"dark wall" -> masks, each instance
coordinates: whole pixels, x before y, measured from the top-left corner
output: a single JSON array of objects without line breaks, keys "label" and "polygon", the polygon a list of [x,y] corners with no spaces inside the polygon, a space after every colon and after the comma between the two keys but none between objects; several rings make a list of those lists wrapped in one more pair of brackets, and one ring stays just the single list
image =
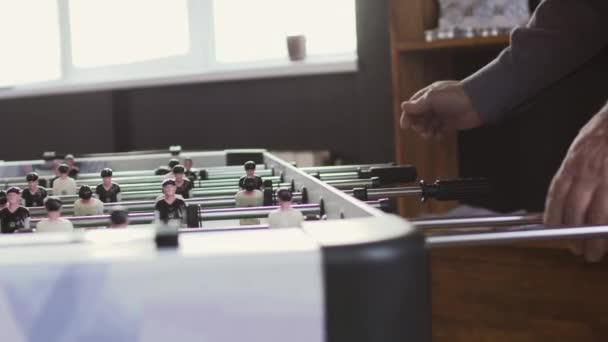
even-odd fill
[{"label": "dark wall", "polygon": [[0,159],[9,160],[39,158],[42,151],[69,151],[73,153],[81,153],[114,150],[115,141],[112,112],[113,104],[113,99],[110,93],[92,93],[84,94],[12,99],[0,101],[0,125],[2,129],[3,145],[0,149]]},{"label": "dark wall", "polygon": [[[188,149],[212,149],[254,147],[297,150],[328,149],[348,161],[357,163],[394,160],[387,1],[357,0],[357,9],[360,70],[356,73],[238,81],[132,89],[105,92],[4,100],[0,101],[0,115],[3,119],[5,133],[11,140],[18,139],[21,143],[0,152],[0,159],[22,159],[38,157],[44,150],[58,150],[75,153],[120,151],[159,148],[164,148],[172,144],[179,144]],[[27,138],[22,138],[23,130],[35,123],[38,128]]]}]

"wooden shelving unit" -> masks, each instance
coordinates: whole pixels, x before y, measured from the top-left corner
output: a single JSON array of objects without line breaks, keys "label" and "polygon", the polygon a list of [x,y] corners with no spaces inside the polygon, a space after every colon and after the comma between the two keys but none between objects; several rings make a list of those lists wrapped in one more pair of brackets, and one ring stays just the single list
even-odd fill
[{"label": "wooden shelving unit", "polygon": [[[408,131],[402,131],[398,125],[401,113],[400,104],[411,97],[415,92],[435,81],[455,78],[453,52],[464,53],[486,49],[494,49],[498,51],[509,44],[509,36],[497,36],[453,39],[428,42],[424,41],[424,32],[437,26],[437,3],[432,0],[389,0],[393,94],[394,102],[394,128],[396,159],[398,163],[413,164],[418,168],[419,179],[430,180],[458,177],[458,141],[456,133],[439,141],[425,140]],[[443,212],[453,207],[457,203],[432,202],[422,205],[415,199],[405,199],[400,202],[401,214],[408,217],[418,216],[422,214]]]},{"label": "wooden shelving unit", "polygon": [[396,48],[400,53],[417,52],[425,52],[439,50],[450,50],[473,49],[495,49],[501,47],[507,46],[509,42],[509,36],[502,35],[500,36],[479,37],[467,38],[446,39],[436,40],[431,42],[421,41],[411,41],[398,43]]}]

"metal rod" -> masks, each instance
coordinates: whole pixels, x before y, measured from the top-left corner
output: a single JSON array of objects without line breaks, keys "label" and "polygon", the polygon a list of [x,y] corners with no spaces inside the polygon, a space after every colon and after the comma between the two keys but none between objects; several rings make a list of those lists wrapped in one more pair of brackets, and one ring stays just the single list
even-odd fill
[{"label": "metal rod", "polygon": [[[237,172],[235,171],[243,172],[243,166],[239,165],[234,166],[219,166],[217,167],[201,168],[206,170],[210,176],[214,176],[221,173],[226,172]],[[115,171],[114,174],[115,177],[125,177],[142,176],[146,176],[153,175],[154,170],[135,170],[133,171]],[[99,172],[95,173],[82,173],[78,175],[78,179],[88,179],[92,178],[96,179],[99,178]],[[257,165],[256,170],[260,171],[266,169],[266,165]],[[196,168],[198,170],[202,169]]]},{"label": "metal rod", "polygon": [[336,188],[341,190],[357,188],[365,188],[363,187],[370,188],[379,186],[373,179],[352,179],[350,180],[334,180],[326,181],[325,183]]},{"label": "metal rod", "polygon": [[[226,188],[208,189],[194,189],[192,193],[193,198],[185,200],[189,204],[199,204],[205,207],[225,207],[234,206],[234,196],[240,189],[237,187],[224,187]],[[118,203],[104,203],[105,209],[118,205],[122,205],[130,209],[152,209],[156,202],[156,198],[162,194],[160,188],[153,190],[126,192],[122,193],[121,196],[123,201]],[[412,195],[420,195],[420,187],[405,187],[403,188],[369,189],[368,191],[372,191],[369,200],[374,200]],[[32,216],[41,215],[45,215],[46,211],[44,207],[33,207],[29,209]],[[64,196],[57,196],[65,203],[73,202],[78,199],[78,195],[68,195]],[[293,199],[294,203],[301,203],[302,199],[302,192],[293,192]],[[63,206],[64,212],[73,213],[73,205],[67,204]],[[351,180],[347,183],[342,183],[343,187],[348,183],[351,187],[353,182],[360,183],[362,180]],[[289,183],[274,184],[277,187],[291,187]],[[352,190],[345,190],[344,192],[350,195],[354,195]],[[362,181],[367,183],[372,182],[367,180]]]},{"label": "metal rod", "polygon": [[[163,175],[145,175],[140,176],[118,177],[113,177],[112,181],[120,185],[147,183],[154,183],[159,184],[167,178]],[[211,178],[213,180],[218,180],[237,179],[246,174],[242,170],[220,174]],[[81,179],[80,178],[76,180],[77,186],[86,185],[96,185],[101,183],[102,179],[97,174],[97,178]],[[273,170],[261,170],[255,174],[261,177],[268,177],[273,176]],[[22,187],[23,188],[27,186],[27,182],[22,181],[25,178],[21,178],[20,182],[8,183],[5,185]]]},{"label": "metal rod", "polygon": [[[200,198],[220,196],[234,196],[240,189],[237,185],[232,187],[225,187],[209,189],[193,189],[192,194],[193,198]],[[162,194],[160,186],[155,190],[147,190],[139,191],[121,192],[121,201],[137,201],[154,200]],[[64,203],[76,201],[79,197],[76,195],[66,195],[62,196],[58,196]],[[281,183],[276,185],[279,187],[291,187],[291,183]]]},{"label": "metal rod", "polygon": [[[226,220],[246,218],[260,218],[267,217],[271,211],[278,209],[278,206],[269,206],[267,207],[249,207],[233,208],[211,209],[200,209],[199,214],[203,221],[216,220]],[[67,216],[62,218],[69,220],[75,225],[98,226],[104,226],[108,224],[110,215],[104,214],[105,215],[82,216]],[[130,223],[149,223],[153,221],[155,216],[154,212],[128,213]],[[319,214],[321,208],[319,204],[302,204],[298,205],[293,205],[293,208],[301,211],[304,215]],[[35,224],[42,220],[42,218],[32,218],[30,223]]]},{"label": "metal rod", "polygon": [[[209,189],[225,187],[233,187],[238,186],[239,182],[238,178],[233,179],[218,181],[194,181],[193,184],[194,189]],[[154,190],[158,190],[160,186],[160,183],[134,183],[132,184],[127,184],[121,185],[121,190],[126,192],[131,191],[139,191]],[[269,177],[263,177],[264,181],[273,181],[273,187],[281,183],[280,177],[276,176],[271,176]]]},{"label": "metal rod", "polygon": [[[409,187],[384,188],[368,189],[367,190],[368,199],[394,198],[398,197],[411,196],[422,196],[422,190],[420,186],[411,186]],[[350,195],[354,194],[354,190],[345,190],[344,192]]]},{"label": "metal rod", "polygon": [[[195,188],[192,192],[193,197],[220,196],[235,195],[240,189],[236,183],[235,186],[211,188]],[[158,197],[161,193],[160,185],[156,189],[152,189],[136,191],[121,192],[121,199],[134,201],[139,200],[152,200]],[[376,186],[373,180],[365,179],[356,179],[354,180],[339,180],[327,181],[326,183],[339,189],[351,189],[357,187],[371,187]],[[78,199],[78,195],[67,195],[63,196],[57,196],[65,202],[72,202]],[[288,183],[277,183],[272,186],[290,188],[292,184]]]},{"label": "metal rod", "polygon": [[494,227],[517,226],[542,224],[542,214],[526,214],[524,215],[502,215],[486,216],[464,217],[429,218],[421,218],[410,219],[410,222],[424,231],[436,229],[449,229],[464,228],[487,227]]},{"label": "metal rod", "polygon": [[430,248],[441,248],[501,244],[506,244],[518,242],[541,240],[575,239],[588,238],[608,237],[608,226],[584,226],[582,227],[552,228],[501,232],[479,233],[463,234],[440,236],[430,236],[426,238],[426,245]]},{"label": "metal rod", "polygon": [[[380,167],[394,165],[391,163],[385,163],[383,164],[372,164],[352,165],[330,166],[307,167],[301,168],[304,172],[311,173],[315,173],[317,172],[330,174],[344,172],[356,173],[359,168],[365,170],[374,167]],[[223,166],[204,168],[197,168],[197,170],[206,170],[211,178],[227,172],[239,172],[243,173],[243,165],[236,165],[234,166]],[[149,176],[153,173],[153,170],[135,170],[133,171],[115,171],[113,175],[116,177]],[[78,179],[99,178],[99,173],[82,173],[78,175]],[[2,182],[12,181],[13,182],[22,181],[24,177],[8,177],[0,180]],[[266,166],[262,164],[256,166],[256,171],[266,170]]]},{"label": "metal rod", "polygon": [[[217,178],[224,173],[228,172],[232,173],[239,172],[244,174],[243,167],[238,165],[236,166],[223,166],[204,168],[208,173],[210,179]],[[154,170],[142,170],[124,171],[114,170],[113,175],[116,179],[125,178],[129,178],[145,176],[154,176]],[[5,184],[7,183],[15,186],[19,186],[24,182],[25,176],[21,176],[17,177],[6,177],[0,179],[0,183]],[[93,179],[96,182],[100,182],[100,172],[94,173],[82,173],[78,174],[78,180],[86,180],[92,182]],[[255,170],[259,171],[266,170],[266,165],[258,165]],[[53,175],[41,175],[41,177],[51,179]],[[159,178],[163,176],[155,176]]]},{"label": "metal rod", "polygon": [[[186,205],[199,205],[204,208],[230,207],[234,207],[236,203],[234,196],[219,196],[215,197],[210,197],[185,199]],[[110,203],[104,203],[104,211],[109,211],[112,207],[121,206],[131,211],[136,210],[153,210],[156,203],[156,201],[126,201],[128,202]],[[30,207],[29,210],[32,217],[43,215],[45,216],[47,212],[45,207]],[[65,214],[74,214],[74,205],[62,205],[62,212]],[[302,201],[302,193],[294,193],[292,201],[296,204],[300,204]]]},{"label": "metal rod", "polygon": [[391,166],[395,163],[381,163],[379,164],[372,164],[350,165],[328,166],[310,167],[306,167],[298,168],[302,171],[308,173],[325,173],[346,172],[356,172],[360,169],[366,170],[372,167],[378,167]]},{"label": "metal rod", "polygon": [[[223,220],[228,220],[246,218],[265,218],[273,211],[279,208],[279,206],[266,206],[264,207],[249,207],[210,209],[200,209],[199,214],[202,221]],[[104,214],[105,215],[83,216],[64,216],[63,218],[69,220],[77,227],[103,227],[108,225],[110,215]],[[154,211],[148,212],[128,213],[130,224],[138,224],[151,223],[154,219]],[[293,208],[300,211],[305,215],[319,215],[322,207],[318,204],[293,204]],[[373,207],[381,208],[381,201],[368,201],[367,204]],[[35,224],[39,222],[42,218],[32,218],[30,223]],[[236,229],[237,228],[221,228],[224,230]]]}]

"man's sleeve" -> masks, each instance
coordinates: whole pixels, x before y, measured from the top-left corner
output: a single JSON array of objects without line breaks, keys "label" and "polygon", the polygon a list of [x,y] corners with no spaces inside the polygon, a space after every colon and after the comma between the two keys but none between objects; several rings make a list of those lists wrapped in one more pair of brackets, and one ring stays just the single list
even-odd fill
[{"label": "man's sleeve", "polygon": [[528,98],[577,69],[601,51],[608,43],[608,0],[545,0],[539,6],[526,26],[515,29],[511,35],[511,44],[493,61],[463,81],[465,90],[485,123],[496,121]]}]

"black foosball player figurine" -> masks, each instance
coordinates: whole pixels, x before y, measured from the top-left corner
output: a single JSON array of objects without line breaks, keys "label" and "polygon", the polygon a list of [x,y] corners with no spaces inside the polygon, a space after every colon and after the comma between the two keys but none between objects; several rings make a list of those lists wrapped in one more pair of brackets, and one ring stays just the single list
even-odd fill
[{"label": "black foosball player figurine", "polygon": [[59,196],[72,195],[76,194],[77,190],[77,186],[75,180],[69,177],[69,169],[68,165],[64,164],[60,164],[57,168],[58,178],[54,180],[52,187],[54,197],[55,196]]},{"label": "black foosball player figurine", "polygon": [[129,220],[128,212],[126,208],[122,206],[116,206],[112,208],[110,215],[110,224],[109,228],[128,228]]},{"label": "black foosball player figurine", "polygon": [[277,198],[280,208],[270,213],[268,218],[269,228],[292,228],[301,227],[304,217],[302,213],[292,207],[292,194],[290,190],[283,188],[278,190],[277,194]]},{"label": "black foosball player figurine", "polygon": [[175,180],[176,186],[176,194],[181,195],[185,199],[191,198],[192,196],[193,183],[188,179],[185,178],[185,170],[184,166],[180,165],[176,165],[172,171]]},{"label": "black foosball player figurine", "polygon": [[64,159],[66,164],[69,168],[68,176],[76,180],[80,171],[78,167],[75,164],[74,156],[71,154],[67,154]]},{"label": "black foosball player figurine", "polygon": [[155,203],[155,217],[156,221],[168,225],[174,224],[182,226],[186,224],[187,220],[186,213],[186,205],[185,201],[176,196],[176,189],[177,189],[175,180],[171,179],[168,179],[162,182],[162,191],[164,196]]},{"label": "black foosball player figurine", "polygon": [[30,229],[30,213],[28,209],[21,205],[21,189],[17,187],[11,187],[6,192],[8,205],[0,211],[0,218],[1,232],[5,234],[8,233],[14,233],[22,230],[25,231]]},{"label": "black foosball player figurine", "polygon": [[47,192],[45,188],[38,185],[39,177],[37,173],[33,172],[26,175],[26,179],[28,186],[23,190],[21,195],[23,203],[25,207],[40,207],[44,206],[44,201],[47,196]]},{"label": "black foosball player figurine", "polygon": [[45,203],[45,207],[47,211],[47,218],[43,219],[37,223],[36,228],[36,233],[45,233],[66,232],[70,232],[74,230],[72,222],[66,219],[61,217],[62,202],[59,198],[50,196],[46,199]]},{"label": "black foosball player figurine", "polygon": [[245,189],[244,184],[246,178],[253,178],[255,181],[255,189],[260,190],[262,190],[263,185],[263,181],[261,177],[255,175],[256,166],[255,162],[251,161],[249,161],[244,164],[244,168],[246,172],[246,175],[240,178],[239,182],[239,186],[241,189]]},{"label": "black foosball player figurine", "polygon": [[185,176],[192,182],[196,181],[197,178],[200,171],[193,167],[193,160],[190,156],[184,159]]},{"label": "black foosball player figurine", "polygon": [[7,199],[7,195],[5,190],[0,190],[0,210],[1,210],[7,207],[8,202]]},{"label": "black foosball player figurine", "polygon": [[[264,196],[262,191],[256,189],[257,182],[255,178],[251,177],[246,177],[243,181],[243,185],[244,189],[238,192],[235,197],[235,201],[236,207],[256,207],[263,206],[264,202]],[[240,225],[256,225],[260,224],[260,220],[256,218],[249,218],[245,219],[240,219]]]},{"label": "black foosball player figurine", "polygon": [[104,203],[111,203],[120,201],[120,194],[121,190],[119,184],[112,182],[113,170],[109,168],[105,168],[101,171],[100,175],[102,179],[102,183],[97,186],[95,191],[100,201]]},{"label": "black foosball player figurine", "polygon": [[174,167],[180,164],[179,160],[175,158],[174,158],[169,161],[168,166],[161,166],[156,169],[155,170],[155,175],[164,175],[166,179],[173,178],[172,174],[171,174],[173,167]]},{"label": "black foosball player figurine", "polygon": [[82,185],[79,190],[79,199],[74,202],[74,216],[84,216],[99,215],[103,214],[104,206],[102,201],[96,198],[93,198],[93,192],[91,188],[87,185]]}]

